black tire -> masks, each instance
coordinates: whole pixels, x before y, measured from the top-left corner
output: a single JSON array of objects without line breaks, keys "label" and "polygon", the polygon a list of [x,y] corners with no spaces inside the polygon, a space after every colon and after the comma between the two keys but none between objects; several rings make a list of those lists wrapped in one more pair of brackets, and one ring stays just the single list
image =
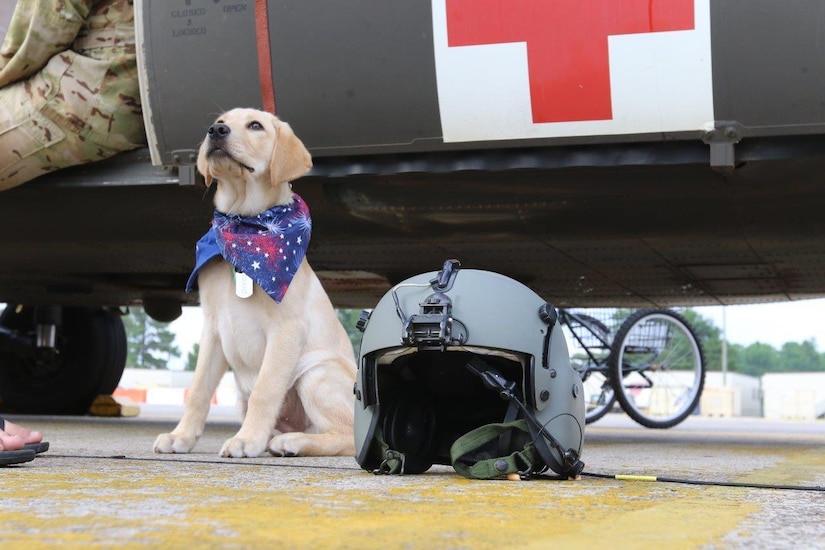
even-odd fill
[{"label": "black tire", "polygon": [[118,312],[104,309],[105,317],[104,322],[107,332],[106,340],[109,344],[108,351],[108,358],[105,363],[103,371],[97,391],[97,395],[110,395],[116,390],[123,375],[128,353],[128,346],[126,330],[121,316]]},{"label": "black tire", "polygon": [[614,340],[610,360],[610,375],[614,382],[614,394],[624,410],[633,420],[646,427],[660,429],[669,428],[680,423],[696,409],[703,389],[706,369],[702,347],[693,330],[682,316],[669,309],[644,309],[634,313],[621,325]]},{"label": "black tire", "polygon": [[101,308],[65,307],[62,312],[62,323],[57,332],[55,352],[36,349],[34,342],[34,307],[24,307],[18,311],[10,306],[0,316],[0,326],[14,330],[18,336],[13,350],[0,354],[0,397],[6,410],[30,414],[85,414],[96,395],[113,393],[122,375],[126,360],[126,334],[121,318],[109,310]]}]

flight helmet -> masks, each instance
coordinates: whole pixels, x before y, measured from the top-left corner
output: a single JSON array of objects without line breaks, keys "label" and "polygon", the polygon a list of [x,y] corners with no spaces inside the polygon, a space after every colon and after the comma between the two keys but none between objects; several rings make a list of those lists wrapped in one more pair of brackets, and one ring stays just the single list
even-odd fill
[{"label": "flight helmet", "polygon": [[435,464],[451,465],[465,477],[488,478],[517,473],[525,478],[549,469],[564,477],[577,477],[584,465],[580,458],[583,439],[585,406],[580,376],[572,369],[556,309],[519,282],[494,272],[461,268],[458,260],[448,260],[440,271],[413,276],[392,288],[372,310],[364,310],[358,325],[363,332],[355,391],[355,432],[356,460],[363,469],[380,473],[422,473]]}]

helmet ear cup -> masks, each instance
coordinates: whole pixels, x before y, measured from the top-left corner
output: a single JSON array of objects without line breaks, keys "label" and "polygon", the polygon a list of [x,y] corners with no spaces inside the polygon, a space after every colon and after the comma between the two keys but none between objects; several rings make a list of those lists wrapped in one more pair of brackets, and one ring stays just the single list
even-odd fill
[{"label": "helmet ear cup", "polygon": [[391,449],[404,453],[405,457],[404,472],[413,474],[422,473],[430,468],[434,461],[433,453],[435,429],[435,412],[428,395],[422,391],[408,391],[402,393],[389,409],[384,419],[382,429],[385,440]]}]

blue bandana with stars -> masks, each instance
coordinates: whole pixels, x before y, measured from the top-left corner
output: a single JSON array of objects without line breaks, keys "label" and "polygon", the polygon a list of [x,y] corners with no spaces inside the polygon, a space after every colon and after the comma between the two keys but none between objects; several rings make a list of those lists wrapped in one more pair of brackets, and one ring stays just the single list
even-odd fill
[{"label": "blue bandana with stars", "polygon": [[227,214],[215,211],[211,228],[196,244],[196,265],[186,285],[186,291],[190,292],[197,280],[197,274],[206,262],[220,255],[238,271],[247,275],[278,303],[282,300],[307,251],[311,233],[311,218],[307,205],[297,194],[293,194],[293,202],[288,205],[278,205],[256,216],[243,216]]}]

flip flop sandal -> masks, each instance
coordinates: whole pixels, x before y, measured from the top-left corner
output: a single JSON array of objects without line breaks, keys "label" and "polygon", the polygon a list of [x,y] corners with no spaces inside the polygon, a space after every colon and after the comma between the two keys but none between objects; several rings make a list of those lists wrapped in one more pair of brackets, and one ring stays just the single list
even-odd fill
[{"label": "flip flop sandal", "polygon": [[45,441],[42,441],[37,443],[25,444],[23,448],[25,450],[33,450],[37,454],[39,454],[49,450],[49,442]]},{"label": "flip flop sandal", "polygon": [[24,463],[34,460],[36,453],[34,450],[28,449],[23,449],[17,450],[0,451],[0,466],[4,466]]}]

